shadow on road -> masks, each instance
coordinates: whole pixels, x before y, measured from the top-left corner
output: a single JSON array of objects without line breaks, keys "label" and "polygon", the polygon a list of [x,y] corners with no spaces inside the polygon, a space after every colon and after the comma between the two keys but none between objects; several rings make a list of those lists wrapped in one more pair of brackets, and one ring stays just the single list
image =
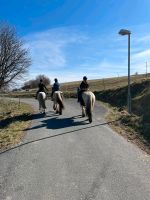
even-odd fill
[{"label": "shadow on road", "polygon": [[10,117],[12,116],[10,116],[5,119],[1,120],[0,123],[0,128],[4,128],[11,124],[12,123],[19,121],[26,121],[30,120],[30,114],[28,113],[26,113],[21,115],[15,116]]},{"label": "shadow on road", "polygon": [[49,119],[45,119],[39,122],[42,124],[29,128],[25,129],[27,130],[31,130],[36,129],[43,127],[47,128],[48,129],[58,129],[70,127],[75,126],[84,125],[88,123],[88,121],[87,120],[76,122],[73,120],[78,117],[79,118],[82,116],[76,116],[69,118],[58,118],[57,116],[53,115],[47,117],[51,117],[54,116],[54,117]]},{"label": "shadow on road", "polygon": [[[58,134],[45,137],[30,141],[23,143],[17,146],[13,147],[9,149],[3,150],[5,151],[0,152],[0,154],[2,154],[9,151],[23,146],[29,144],[39,141],[42,141],[46,139],[50,139],[51,138],[60,136],[73,133],[73,132],[77,132],[82,130],[91,128],[101,126],[112,123],[117,122],[115,121],[109,121],[111,122],[107,122],[98,124],[91,126],[91,125],[87,127],[79,128],[74,130],[63,132]],[[118,119],[117,121],[119,121]]]},{"label": "shadow on road", "polygon": [[11,124],[12,123],[19,121],[27,121],[37,119],[44,117],[44,114],[40,113],[42,114],[38,113],[36,114],[24,113],[24,114],[16,116],[10,116],[0,121],[0,128],[4,128]]}]

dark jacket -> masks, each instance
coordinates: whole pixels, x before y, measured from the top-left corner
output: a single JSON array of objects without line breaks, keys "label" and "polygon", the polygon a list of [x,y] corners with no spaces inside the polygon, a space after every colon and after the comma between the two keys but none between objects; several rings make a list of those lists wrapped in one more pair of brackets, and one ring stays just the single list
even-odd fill
[{"label": "dark jacket", "polygon": [[60,89],[60,84],[57,82],[56,81],[53,85],[52,90],[53,92],[61,90]]},{"label": "dark jacket", "polygon": [[82,81],[80,85],[80,89],[81,91],[85,91],[89,88],[89,84],[86,82]]},{"label": "dark jacket", "polygon": [[38,92],[45,92],[45,88],[47,91],[47,89],[44,83],[39,83],[38,87],[39,85],[39,89]]}]

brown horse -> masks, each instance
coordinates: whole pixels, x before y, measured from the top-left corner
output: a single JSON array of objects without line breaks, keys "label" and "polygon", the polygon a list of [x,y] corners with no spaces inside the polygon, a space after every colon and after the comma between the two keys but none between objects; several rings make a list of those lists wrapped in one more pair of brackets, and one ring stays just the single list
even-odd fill
[{"label": "brown horse", "polygon": [[92,114],[95,102],[95,95],[90,91],[86,91],[82,93],[82,96],[85,106],[81,105],[82,109],[82,115],[83,117],[87,116],[90,123],[92,122]]},{"label": "brown horse", "polygon": [[57,112],[55,113],[60,113],[58,114],[62,115],[62,111],[64,108],[63,97],[63,93],[60,91],[55,91],[53,95],[53,100],[54,104],[53,105],[53,109]]}]

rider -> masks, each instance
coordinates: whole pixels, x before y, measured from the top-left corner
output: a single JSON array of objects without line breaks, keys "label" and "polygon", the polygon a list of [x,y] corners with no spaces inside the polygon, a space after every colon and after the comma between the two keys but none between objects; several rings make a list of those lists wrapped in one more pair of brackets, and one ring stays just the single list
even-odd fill
[{"label": "rider", "polygon": [[60,85],[57,78],[54,79],[54,85],[53,83],[52,89],[51,98],[53,98],[53,95],[55,91],[59,91],[60,89]]},{"label": "rider", "polygon": [[37,96],[39,92],[45,92],[45,88],[48,92],[48,90],[43,82],[42,78],[41,80],[40,78],[40,83],[38,85],[39,88],[37,92],[36,93],[36,98],[37,100]]},{"label": "rider", "polygon": [[87,81],[87,77],[85,76],[84,75],[83,80],[80,85],[79,87],[78,98],[78,102],[82,103],[80,104],[84,106],[84,102],[82,96],[82,94],[83,92],[88,90],[89,89],[89,85]]}]

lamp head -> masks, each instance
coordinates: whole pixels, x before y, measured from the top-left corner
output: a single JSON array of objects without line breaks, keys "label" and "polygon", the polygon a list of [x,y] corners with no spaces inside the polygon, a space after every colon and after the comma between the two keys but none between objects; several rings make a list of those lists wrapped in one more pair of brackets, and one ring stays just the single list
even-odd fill
[{"label": "lamp head", "polygon": [[125,35],[130,35],[132,33],[130,31],[125,29],[121,29],[119,32],[119,34],[124,36]]}]

